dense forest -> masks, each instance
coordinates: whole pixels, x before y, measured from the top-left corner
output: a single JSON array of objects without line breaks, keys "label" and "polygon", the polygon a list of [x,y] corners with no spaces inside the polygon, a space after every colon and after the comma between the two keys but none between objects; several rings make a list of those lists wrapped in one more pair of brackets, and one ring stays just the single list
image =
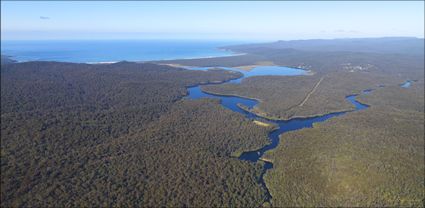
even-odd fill
[{"label": "dense forest", "polygon": [[352,207],[423,207],[425,198],[424,187],[424,87],[423,81],[407,89],[395,86],[380,88],[366,95],[360,95],[360,101],[372,106],[366,110],[347,114],[324,123],[316,125],[311,129],[306,129],[281,135],[281,143],[276,149],[265,156],[274,162],[274,169],[268,172],[265,177],[269,189],[273,197],[273,205],[283,207],[335,206]]},{"label": "dense forest", "polygon": [[[423,47],[423,39],[361,39],[354,41],[336,41],[334,45],[327,41],[312,42],[311,47],[303,41],[225,47],[246,55],[225,57],[163,61],[149,63],[81,64],[50,62],[3,63],[2,56],[1,80],[1,206],[34,206],[39,207],[86,206],[255,207],[263,206],[268,192],[258,182],[263,166],[259,163],[252,163],[240,160],[232,156],[247,150],[257,149],[268,143],[267,133],[273,128],[258,125],[239,114],[221,107],[218,100],[210,99],[192,100],[183,98],[187,93],[187,87],[203,83],[217,83],[241,77],[241,73],[222,70],[193,71],[159,64],[176,64],[192,66],[221,66],[236,67],[266,63],[310,69],[312,74],[304,76],[262,76],[245,78],[240,84],[223,84],[203,86],[203,90],[214,93],[259,99],[260,104],[249,110],[267,117],[285,119],[310,116],[355,109],[344,97],[369,89],[375,89],[369,93],[357,96],[359,101],[370,106],[367,110],[348,113],[310,128],[282,134],[279,146],[263,157],[273,162],[273,168],[266,172],[264,179],[271,196],[271,205],[281,207],[342,206],[356,207],[375,206],[423,206],[424,200],[424,58],[415,47]],[[406,80],[414,80],[409,88],[399,87]],[[355,46],[367,44],[367,50]]]},{"label": "dense forest", "polygon": [[152,64],[141,64],[125,62],[113,64],[79,64],[48,62],[28,62],[2,65],[1,73],[1,207],[16,206],[59,207],[66,206],[259,206],[264,202],[265,192],[257,182],[262,167],[230,157],[233,152],[257,148],[268,142],[266,135],[268,129],[257,125],[237,114],[221,108],[217,100],[207,100],[193,101],[180,99],[187,93],[186,87],[194,84],[222,81],[241,76],[240,74],[217,70],[204,72],[186,70]]},{"label": "dense forest", "polygon": [[[239,84],[228,84],[209,86],[203,86],[204,90],[214,93],[238,95],[259,99],[261,103],[252,110],[257,113],[270,118],[288,119],[294,117],[305,117],[354,109],[345,99],[346,95],[356,94],[365,89],[373,89],[379,86],[386,86],[397,85],[407,80],[424,79],[424,70],[423,66],[424,56],[397,54],[386,54],[355,52],[331,52],[303,51],[283,49],[250,48],[242,52],[252,53],[263,57],[262,61],[270,61],[277,65],[288,66],[308,66],[313,71],[313,75],[292,77],[278,76],[263,76],[246,78]],[[209,65],[211,60],[205,59],[205,65]],[[185,64],[191,65],[187,59]]]},{"label": "dense forest", "polygon": [[307,117],[348,110],[353,110],[354,108],[350,103],[345,100],[345,96],[352,94],[356,94],[365,89],[374,89],[380,86],[394,86],[399,84],[408,79],[402,77],[408,77],[415,78],[415,75],[395,76],[387,73],[379,72],[366,72],[364,71],[355,73],[342,71],[323,74],[317,74],[306,76],[283,77],[275,76],[266,76],[250,77],[245,79],[239,84],[232,84],[228,83],[220,85],[203,86],[202,89],[209,92],[223,94],[239,95],[254,98],[260,100],[260,104],[254,107],[253,112],[267,117],[279,119],[288,119],[296,117]]},{"label": "dense forest", "polygon": [[[425,198],[424,187],[424,72],[423,39],[407,38],[384,38],[378,39],[289,41],[226,47],[224,48],[247,54],[235,57],[169,61],[183,65],[212,66],[235,66],[254,65],[260,62],[268,61],[277,65],[303,68],[314,71],[312,75],[291,77],[277,76],[250,77],[242,80],[241,84],[226,84],[202,87],[204,91],[227,95],[238,95],[258,99],[261,103],[250,111],[267,117],[285,119],[296,117],[307,117],[340,111],[354,110],[354,106],[345,100],[346,95],[359,94],[362,90],[375,89],[371,93],[359,96],[360,101],[371,107],[363,111],[352,112],[316,125],[311,129],[305,129],[281,135],[281,142],[277,148],[265,154],[264,158],[273,162],[273,167],[265,176],[265,181],[272,197],[271,205],[281,207],[301,207],[324,206],[366,207],[423,206]],[[399,86],[407,80],[414,80],[412,86],[406,89]]]}]

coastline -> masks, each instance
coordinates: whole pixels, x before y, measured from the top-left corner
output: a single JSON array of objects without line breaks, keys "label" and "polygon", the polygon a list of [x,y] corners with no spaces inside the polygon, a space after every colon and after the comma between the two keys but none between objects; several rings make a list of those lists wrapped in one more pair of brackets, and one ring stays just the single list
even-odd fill
[{"label": "coastline", "polygon": [[[110,64],[117,63],[123,61],[133,62],[138,63],[153,62],[174,61],[180,60],[201,59],[216,58],[225,57],[229,57],[247,55],[247,53],[241,53],[230,50],[225,50],[220,47],[215,47],[214,50],[224,52],[228,54],[217,55],[205,56],[190,56],[182,58],[175,57],[144,60],[122,60],[118,61],[114,60],[100,61],[73,61],[53,60],[55,59],[49,60],[32,60],[28,59],[24,60],[17,60],[12,58],[16,57],[18,56],[9,55],[6,53],[1,53],[2,56],[12,59],[16,61],[16,63],[30,62],[37,61],[51,61],[69,63],[74,63],[95,64]],[[163,64],[161,63],[156,63],[159,64]]]}]

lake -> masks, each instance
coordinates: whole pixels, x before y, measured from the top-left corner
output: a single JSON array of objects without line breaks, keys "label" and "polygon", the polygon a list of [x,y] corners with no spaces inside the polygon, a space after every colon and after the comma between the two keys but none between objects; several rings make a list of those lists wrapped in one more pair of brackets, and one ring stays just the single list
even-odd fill
[{"label": "lake", "polygon": [[5,41],[1,40],[1,54],[11,56],[12,59],[19,61],[55,61],[85,63],[112,62],[123,61],[139,61],[162,60],[212,57],[236,55],[230,51],[220,50],[219,47],[244,43],[236,41],[216,41],[194,40],[63,40],[29,41]]},{"label": "lake", "polygon": [[282,66],[259,66],[255,67],[250,70],[244,70],[236,68],[230,67],[200,67],[186,66],[182,66],[185,68],[192,70],[200,70],[205,71],[210,69],[217,68],[228,70],[237,71],[243,74],[242,78],[229,81],[231,82],[229,83],[240,83],[243,77],[244,79],[245,78],[255,76],[267,76],[271,75],[276,76],[289,76],[308,75],[309,73],[308,71],[301,69]]}]

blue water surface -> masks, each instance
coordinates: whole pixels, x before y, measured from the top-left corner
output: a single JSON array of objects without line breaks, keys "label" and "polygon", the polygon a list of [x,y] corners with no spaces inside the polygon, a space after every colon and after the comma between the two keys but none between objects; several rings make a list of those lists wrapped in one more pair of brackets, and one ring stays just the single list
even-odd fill
[{"label": "blue water surface", "polygon": [[[268,136],[271,142],[257,150],[244,152],[239,157],[240,160],[252,162],[258,162],[265,153],[266,152],[277,147],[279,143],[279,136],[286,132],[307,128],[312,128],[314,123],[322,122],[334,117],[340,116],[351,111],[331,113],[320,116],[316,116],[308,118],[295,118],[288,120],[278,120],[265,118],[245,110],[239,107],[241,104],[247,108],[251,109],[258,104],[258,101],[253,99],[244,98],[236,96],[216,95],[201,91],[201,86],[197,86],[189,87],[187,98],[190,99],[213,98],[221,100],[221,105],[226,108],[243,115],[249,119],[257,119],[265,121],[275,125],[276,127],[273,131],[269,132]],[[298,70],[302,71],[304,70],[285,67],[273,67],[261,67],[258,72],[254,72],[250,73],[242,70],[238,70],[233,68],[221,67],[226,69],[239,71],[243,73],[244,77],[229,81],[238,83],[246,77],[250,76],[273,75],[299,75]],[[272,197],[269,192],[263,178],[264,175],[268,170],[273,168],[273,163],[264,160],[263,171],[257,181],[267,190],[266,201],[270,201]],[[346,96],[346,100],[356,107],[354,111],[362,110],[368,108],[369,106],[361,103],[356,100],[357,95]],[[208,67],[198,67],[190,69],[194,70],[208,70]],[[374,89],[367,89],[361,92],[367,94],[371,93]],[[287,69],[290,73],[285,73]]]},{"label": "blue water surface", "polygon": [[[197,67],[185,66],[185,68],[192,70],[199,70],[204,71],[209,70],[215,68],[219,68],[221,69],[237,71],[243,74],[243,78],[251,77],[256,76],[267,76],[271,75],[276,76],[292,76],[307,75],[308,71],[302,69],[286,67],[282,66],[258,66],[248,71],[249,70],[244,70],[236,68],[218,66],[220,67]],[[232,80],[228,83],[240,83],[242,79],[242,78],[238,79]]]},{"label": "blue water surface", "polygon": [[10,56],[17,61],[56,61],[84,63],[91,62],[96,62],[137,61],[164,60],[224,56],[236,55],[230,51],[220,50],[219,47],[242,43],[235,41],[183,40],[48,40],[26,41],[7,41],[1,40],[1,54]]}]

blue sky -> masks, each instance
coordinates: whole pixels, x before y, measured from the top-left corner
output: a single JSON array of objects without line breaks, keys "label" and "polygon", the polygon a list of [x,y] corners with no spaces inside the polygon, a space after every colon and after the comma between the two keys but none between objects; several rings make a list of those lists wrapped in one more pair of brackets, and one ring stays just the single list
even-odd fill
[{"label": "blue sky", "polygon": [[296,2],[226,2],[222,1],[218,2],[115,2],[111,1],[105,2],[73,2],[69,1],[61,2],[7,2],[1,1],[1,34],[2,40],[22,39],[32,40],[37,39],[226,39],[255,40],[278,40],[327,38],[402,36],[424,37],[424,1],[408,2],[372,2],[368,1],[346,2],[310,2],[306,1]]}]

